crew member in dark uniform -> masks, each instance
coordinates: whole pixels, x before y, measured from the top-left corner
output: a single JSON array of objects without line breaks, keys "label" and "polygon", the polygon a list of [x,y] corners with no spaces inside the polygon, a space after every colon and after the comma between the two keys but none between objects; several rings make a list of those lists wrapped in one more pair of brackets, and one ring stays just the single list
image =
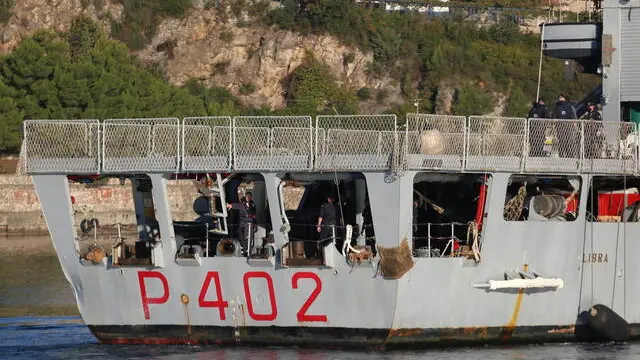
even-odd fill
[{"label": "crew member in dark uniform", "polygon": [[248,249],[249,237],[253,235],[253,228],[256,222],[256,208],[255,204],[252,200],[252,192],[247,192],[245,196],[239,203],[227,204],[227,208],[230,209],[238,210],[239,214],[239,220],[238,235],[243,250],[243,254],[245,254],[251,249]]},{"label": "crew member in dark uniform", "polygon": [[528,115],[529,118],[549,118],[549,111],[543,99],[540,99],[536,102],[534,102],[532,107]]},{"label": "crew member in dark uniform", "polygon": [[[545,137],[545,124],[537,121],[530,122],[530,132],[529,136],[530,140],[530,156],[537,157],[543,156],[543,152]],[[549,111],[542,99],[538,99],[538,101],[533,103],[533,105],[529,112],[528,117],[531,119],[544,119],[549,118]]]},{"label": "crew member in dark uniform", "polygon": [[602,123],[591,122],[594,121],[602,121],[602,116],[593,103],[587,103],[587,111],[583,116],[583,120],[591,120],[584,124],[585,138],[585,154],[588,159],[596,159],[601,157],[600,152],[603,146],[603,140],[600,134],[597,133],[603,128]]},{"label": "crew member in dark uniform", "polygon": [[323,241],[331,239],[333,235],[333,228],[337,223],[337,213],[336,208],[334,202],[334,198],[332,195],[328,195],[326,203],[322,205],[320,211],[317,223],[317,231],[320,235],[318,240]]},{"label": "crew member in dark uniform", "polygon": [[587,111],[583,117],[586,120],[591,120],[600,121],[602,120],[602,116],[600,112],[596,107],[596,105],[592,103],[588,103],[587,107]]},{"label": "crew member in dark uniform", "polygon": [[[576,123],[557,123],[556,128],[558,137],[559,153],[560,157],[574,158],[578,157],[578,151],[580,146],[579,129]],[[568,103],[563,95],[559,95],[553,113],[553,119],[563,119],[572,120],[577,119],[576,112],[572,105]]]}]

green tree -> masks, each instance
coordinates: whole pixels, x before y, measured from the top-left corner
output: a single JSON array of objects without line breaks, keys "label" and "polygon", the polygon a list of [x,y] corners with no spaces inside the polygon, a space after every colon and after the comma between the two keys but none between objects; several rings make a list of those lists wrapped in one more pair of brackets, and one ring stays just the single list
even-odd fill
[{"label": "green tree", "polygon": [[24,114],[19,108],[16,99],[20,96],[20,92],[10,87],[3,83],[0,83],[0,152],[14,151],[20,147],[21,139],[21,125]]},{"label": "green tree", "polygon": [[0,0],[0,23],[7,23],[9,19],[10,19],[13,13],[12,11],[14,6],[15,6],[15,0]]},{"label": "green tree", "polygon": [[493,101],[492,96],[481,89],[473,86],[467,83],[465,83],[457,92],[456,100],[453,107],[455,115],[461,115],[465,116],[476,115],[483,115],[493,110]]},{"label": "green tree", "polygon": [[[369,68],[372,73],[390,75],[402,84],[402,92],[407,99],[411,99],[416,91],[437,88],[441,82],[460,84],[464,82],[483,82],[489,92],[506,93],[519,88],[526,96],[534,97],[536,92],[539,46],[539,35],[523,33],[514,21],[508,20],[486,27],[478,27],[475,23],[457,18],[431,20],[418,13],[387,13],[384,9],[366,8],[349,0],[282,0],[282,6],[270,11],[265,18],[267,22],[286,29],[308,33],[326,33],[337,37],[346,44],[357,46],[362,50],[373,54],[373,62]],[[587,93],[599,83],[599,77],[580,74],[577,81],[565,81],[562,77],[562,61],[545,58],[543,66],[542,93],[546,96],[560,92],[568,94],[571,98]],[[530,0],[523,0],[519,3],[525,3]]]},{"label": "green tree", "polygon": [[366,100],[370,98],[371,96],[371,89],[367,87],[362,87],[364,88],[361,88],[357,91],[356,96],[361,100]]},{"label": "green tree", "polygon": [[231,116],[240,115],[242,110],[240,101],[227,90],[223,88],[206,88],[195,79],[191,79],[185,84],[184,88],[192,95],[200,99],[205,109],[207,115],[212,116]]},{"label": "green tree", "polygon": [[299,114],[335,113],[346,114],[357,113],[358,109],[357,103],[357,99],[351,90],[341,87],[337,85],[327,66],[317,61],[311,56],[307,56],[303,63],[294,71],[287,89],[287,93],[286,97],[291,112]]},{"label": "green tree", "polygon": [[[141,117],[176,117],[212,115],[237,115],[240,111],[230,94],[217,89],[208,89],[198,86],[199,96],[190,87],[180,88],[170,85],[158,74],[140,66],[125,45],[106,38],[98,33],[94,41],[86,41],[87,37],[67,36],[64,42],[52,33],[40,32],[33,36],[24,38],[13,52],[0,59],[0,152],[18,152],[20,145],[22,119],[132,118]],[[75,29],[91,29],[92,25],[83,21],[77,21]]]},{"label": "green tree", "polygon": [[124,42],[132,49],[137,50],[143,48],[151,39],[155,34],[160,20],[167,17],[182,18],[193,4],[193,0],[117,0],[122,3],[123,7],[122,21],[117,21],[112,23],[111,34],[113,37]]},{"label": "green tree", "polygon": [[94,46],[100,33],[100,30],[97,24],[89,18],[82,16],[73,20],[68,36],[68,42],[70,46],[71,57],[74,61],[88,55],[90,51]]},{"label": "green tree", "polygon": [[512,91],[510,96],[507,101],[507,105],[505,111],[505,116],[520,117],[527,117],[529,109],[532,103],[532,102],[523,91],[521,88],[517,88]]}]

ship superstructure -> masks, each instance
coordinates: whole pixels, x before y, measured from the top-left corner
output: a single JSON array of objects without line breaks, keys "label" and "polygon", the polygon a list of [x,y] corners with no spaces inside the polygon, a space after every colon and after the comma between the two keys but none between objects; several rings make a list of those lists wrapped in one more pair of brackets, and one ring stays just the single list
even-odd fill
[{"label": "ship superstructure", "polygon": [[[629,325],[628,337],[637,336],[640,311],[631,304],[640,299],[640,270],[632,255],[640,252],[639,192],[638,127],[630,122],[407,114],[404,120],[392,115],[357,115],[269,117],[210,117],[175,119],[35,120],[25,121],[25,166],[33,179],[62,268],[72,286],[85,323],[101,341],[109,343],[191,343],[382,347],[423,346],[472,342],[565,341],[595,336],[586,324],[593,305],[604,305]],[[112,225],[75,215],[69,181],[85,181],[96,187],[110,179],[130,188],[137,224],[132,236],[123,236],[120,225],[111,246],[87,248],[80,240]],[[237,213],[225,205],[237,202],[250,191],[256,208],[246,249],[239,238]],[[172,204],[167,191],[174,181],[194,181],[193,204],[186,210]],[[327,232],[317,226],[320,207],[333,195],[339,220]],[[633,0],[625,5],[606,5],[618,12],[639,2]]]}]

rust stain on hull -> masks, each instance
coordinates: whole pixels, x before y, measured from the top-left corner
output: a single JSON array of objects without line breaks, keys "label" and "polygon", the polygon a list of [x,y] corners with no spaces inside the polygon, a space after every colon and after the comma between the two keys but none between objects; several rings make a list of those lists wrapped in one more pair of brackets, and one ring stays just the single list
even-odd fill
[{"label": "rust stain on hull", "polygon": [[[524,289],[520,289],[517,294],[516,301],[512,314],[508,322],[505,324],[504,329],[500,336],[502,340],[508,340],[512,335],[516,327],[521,307],[524,294]],[[525,272],[528,271],[528,266],[526,263],[523,268]]]},{"label": "rust stain on hull", "polygon": [[463,328],[463,334],[468,337],[470,337],[484,339],[488,338],[488,328],[486,327],[465,327],[467,328]]},{"label": "rust stain on hull", "polygon": [[181,296],[181,301],[184,306],[186,322],[187,337],[191,338],[192,334],[192,328],[190,320],[189,307],[188,309],[189,301],[189,296],[183,293]]},{"label": "rust stain on hull", "polygon": [[399,337],[408,337],[417,335],[421,334],[423,330],[421,329],[390,329],[389,333],[388,338]]}]

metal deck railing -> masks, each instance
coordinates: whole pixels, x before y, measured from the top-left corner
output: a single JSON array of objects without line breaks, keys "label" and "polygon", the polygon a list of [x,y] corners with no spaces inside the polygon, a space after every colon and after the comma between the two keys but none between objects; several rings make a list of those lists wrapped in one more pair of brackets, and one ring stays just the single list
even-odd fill
[{"label": "metal deck railing", "polygon": [[634,123],[573,120],[536,119],[473,116],[469,117],[425,114],[407,114],[406,123],[400,125],[395,115],[363,115],[319,116],[314,120],[308,116],[254,117],[208,117],[140,119],[74,120],[28,120],[24,122],[24,157],[26,172],[34,174],[60,173],[77,174],[152,172],[291,171],[384,171],[419,170],[492,172],[639,174],[638,157],[640,136]]}]

